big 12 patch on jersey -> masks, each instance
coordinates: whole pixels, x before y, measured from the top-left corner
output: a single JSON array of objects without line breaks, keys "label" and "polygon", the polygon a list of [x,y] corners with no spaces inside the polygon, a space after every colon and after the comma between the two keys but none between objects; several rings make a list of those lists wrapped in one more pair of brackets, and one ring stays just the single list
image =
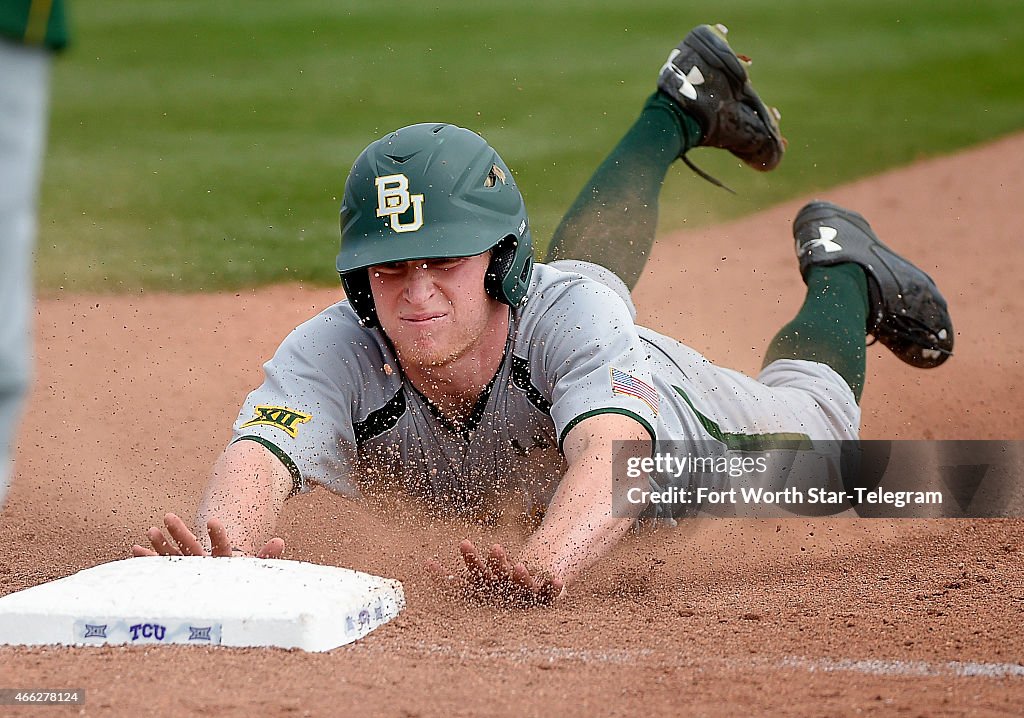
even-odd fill
[{"label": "big 12 patch on jersey", "polygon": [[283,430],[293,438],[297,437],[298,426],[311,420],[313,416],[287,407],[260,405],[255,407],[255,416],[239,427],[245,429],[253,426],[262,425],[271,426]]}]

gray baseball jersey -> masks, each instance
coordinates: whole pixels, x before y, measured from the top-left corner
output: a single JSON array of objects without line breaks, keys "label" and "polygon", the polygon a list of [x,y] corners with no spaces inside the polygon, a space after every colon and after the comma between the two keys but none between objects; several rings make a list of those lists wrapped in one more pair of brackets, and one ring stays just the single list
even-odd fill
[{"label": "gray baseball jersey", "polygon": [[405,377],[383,333],[361,327],[346,300],[334,305],[295,329],[265,366],[265,383],[250,394],[236,421],[234,439],[256,440],[275,453],[290,470],[298,492],[317,484],[349,497],[375,486],[400,487],[437,505],[472,512],[520,498],[527,512],[545,505],[567,466],[560,447],[567,433],[582,420],[604,413],[624,414],[641,423],[655,441],[718,442],[731,448],[756,448],[760,440],[811,435],[823,438],[848,438],[860,417],[848,386],[828,367],[810,362],[774,362],[758,380],[716,366],[680,342],[637,325],[626,288],[596,281],[585,263],[563,263],[571,272],[543,264],[536,265],[526,305],[514,314],[501,367],[463,425],[451,423]]}]

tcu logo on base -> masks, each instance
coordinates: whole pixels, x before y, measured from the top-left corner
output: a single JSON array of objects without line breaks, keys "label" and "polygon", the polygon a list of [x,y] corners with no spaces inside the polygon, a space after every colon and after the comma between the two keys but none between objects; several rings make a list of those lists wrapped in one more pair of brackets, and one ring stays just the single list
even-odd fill
[{"label": "tcu logo on base", "polygon": [[136,624],[129,627],[133,642],[141,637],[144,638],[152,638],[162,642],[166,633],[166,627],[158,624],[143,623],[145,624]]},{"label": "tcu logo on base", "polygon": [[[409,184],[408,178],[403,174],[394,174],[375,178],[375,183],[377,188],[378,202],[376,213],[378,217],[390,216],[390,226],[394,231],[402,233],[415,231],[421,228],[423,224],[422,202],[425,197],[421,194],[411,195],[408,190]],[[400,218],[412,207],[413,215],[411,222],[403,224]]]}]

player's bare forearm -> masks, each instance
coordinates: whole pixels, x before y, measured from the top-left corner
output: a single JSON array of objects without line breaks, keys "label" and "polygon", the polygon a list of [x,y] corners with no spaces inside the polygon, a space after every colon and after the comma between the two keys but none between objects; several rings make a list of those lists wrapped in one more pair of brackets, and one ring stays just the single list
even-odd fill
[{"label": "player's bare forearm", "polygon": [[197,536],[201,536],[205,548],[209,549],[209,538],[205,529],[209,520],[214,517],[222,522],[233,545],[251,556],[266,540],[273,530],[292,485],[291,476],[280,460],[259,443],[243,440],[231,444],[221,455],[215,464],[198,511],[197,522]]},{"label": "player's bare forearm", "polygon": [[543,524],[529,539],[520,560],[529,567],[537,567],[568,583],[609,551],[627,532],[643,507],[624,501],[612,502],[615,496],[623,497],[632,486],[646,487],[646,479],[631,479],[613,472],[614,451],[647,456],[650,451],[650,436],[640,424],[631,418],[615,414],[602,414],[582,422],[571,431],[563,444],[569,467],[550,503]]}]

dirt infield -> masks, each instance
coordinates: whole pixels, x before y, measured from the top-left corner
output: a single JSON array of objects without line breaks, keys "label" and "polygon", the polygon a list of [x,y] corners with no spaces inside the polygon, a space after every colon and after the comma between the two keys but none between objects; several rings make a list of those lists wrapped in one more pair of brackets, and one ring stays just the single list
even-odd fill
[{"label": "dirt infield", "polygon": [[[459,538],[522,540],[514,524],[493,530],[428,520],[409,508],[383,514],[319,491],[289,501],[280,529],[292,558],[345,566],[400,578],[410,602],[404,615],[357,644],[325,654],[209,648],[0,649],[0,687],[86,688],[87,705],[57,710],[94,715],[298,716],[303,715],[738,715],[1020,715],[1024,698],[1024,521],[701,520],[631,538],[554,608],[517,612],[458,602],[436,592],[420,568],[431,555],[453,564]],[[37,322],[38,378],[21,433],[15,481],[1,518],[0,595],[121,557],[166,510],[193,516],[209,467],[227,440],[240,402],[261,377],[260,366],[291,327],[336,300],[337,291],[290,286],[221,295],[60,296],[39,301]],[[950,303],[957,332],[956,356],[938,371],[913,371],[878,346],[870,348],[863,430],[865,438],[1024,438],[1023,367],[1024,257],[1020,188],[1024,186],[1024,134],[953,157],[938,159],[828,192],[827,198],[863,211],[882,237],[934,275]],[[803,293],[792,255],[789,225],[800,201],[727,225],[665,237],[635,295],[643,323],[686,341],[719,363],[754,372],[771,334],[795,312]],[[0,712],[51,714],[55,709],[0,707]]]}]

